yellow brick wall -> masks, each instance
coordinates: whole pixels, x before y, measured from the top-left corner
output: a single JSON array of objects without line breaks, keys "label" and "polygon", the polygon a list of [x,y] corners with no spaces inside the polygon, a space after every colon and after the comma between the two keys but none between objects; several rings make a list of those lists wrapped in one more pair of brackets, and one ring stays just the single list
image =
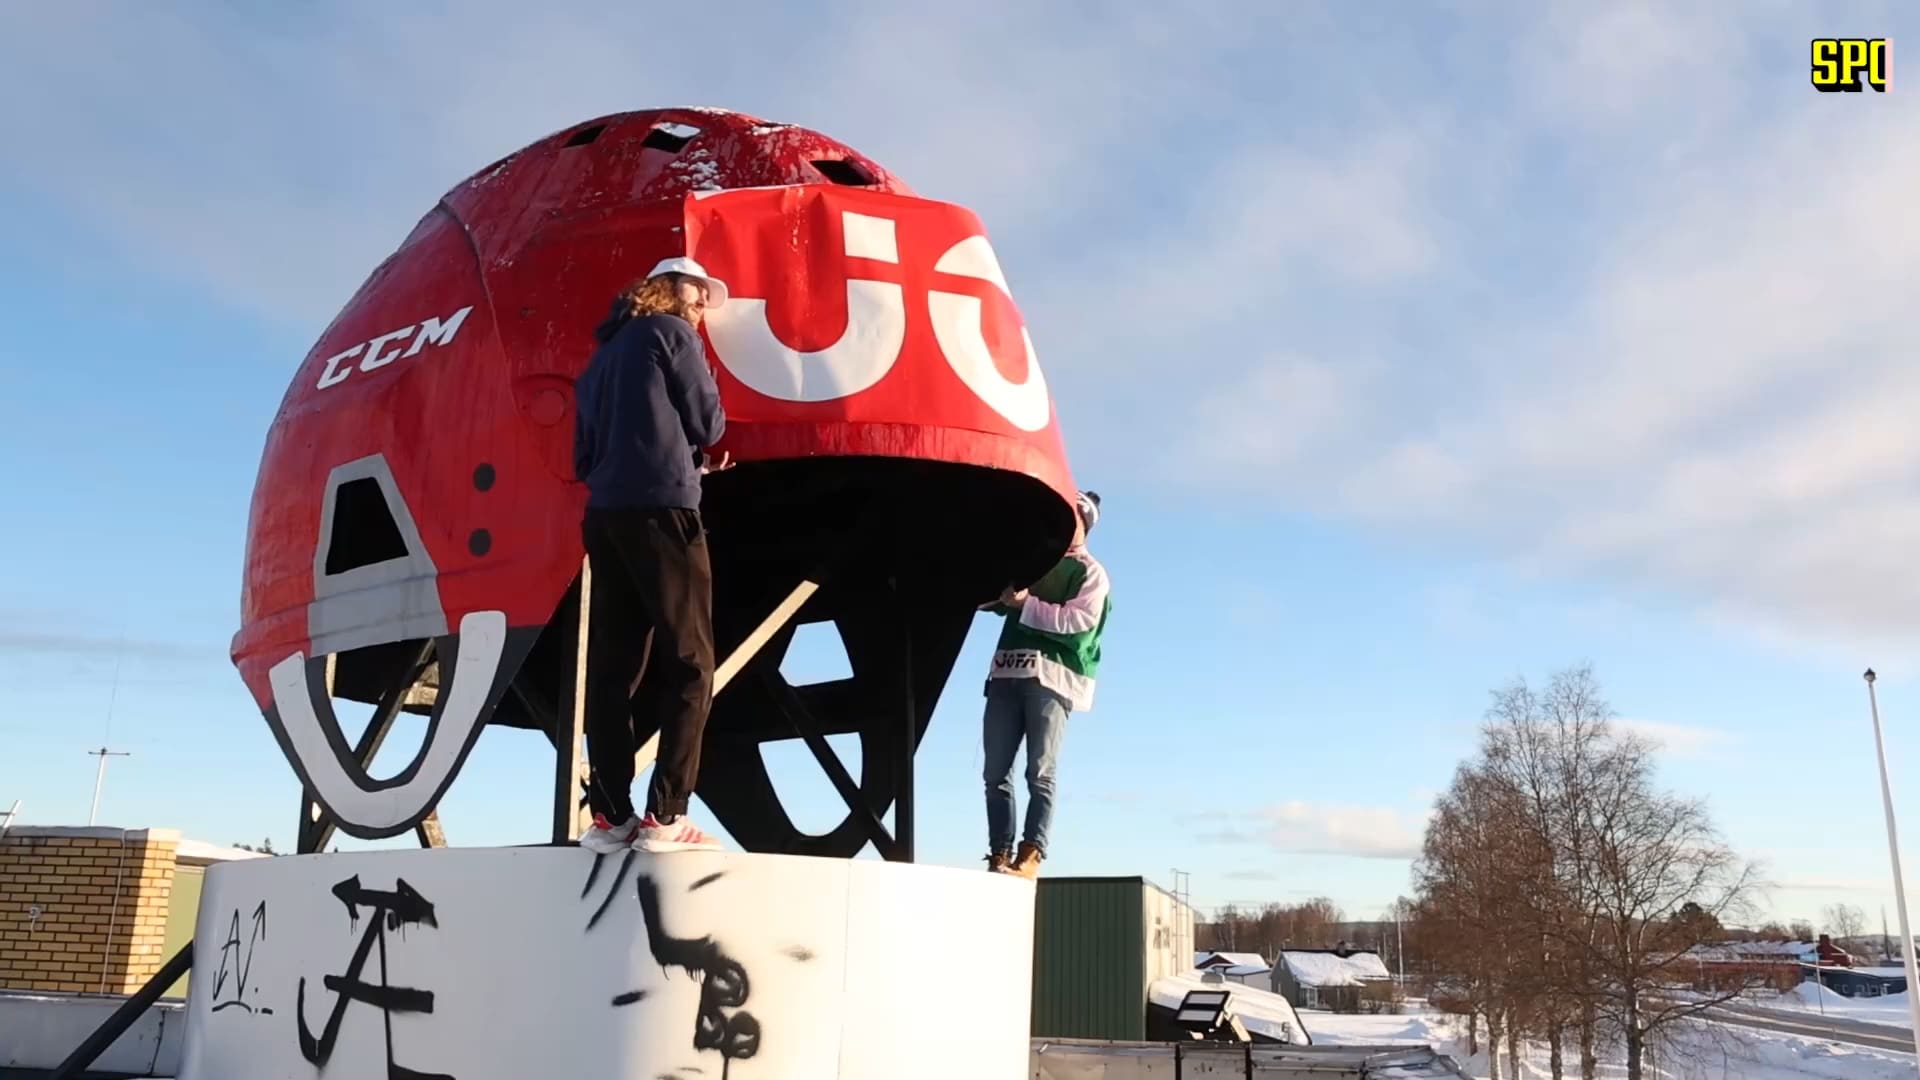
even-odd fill
[{"label": "yellow brick wall", "polygon": [[132,993],[164,966],[169,900],[179,836],[171,830],[15,827],[0,838],[0,990]]}]

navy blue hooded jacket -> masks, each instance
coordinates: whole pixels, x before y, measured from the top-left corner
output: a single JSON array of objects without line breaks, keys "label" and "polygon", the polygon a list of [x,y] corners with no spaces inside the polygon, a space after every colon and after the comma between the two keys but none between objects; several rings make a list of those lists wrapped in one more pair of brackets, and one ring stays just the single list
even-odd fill
[{"label": "navy blue hooded jacket", "polygon": [[590,507],[633,509],[699,509],[702,489],[698,464],[700,452],[720,441],[726,420],[700,338],[690,323],[675,315],[657,314],[634,317],[596,350],[575,386],[576,412],[574,463],[576,478],[588,484]]}]

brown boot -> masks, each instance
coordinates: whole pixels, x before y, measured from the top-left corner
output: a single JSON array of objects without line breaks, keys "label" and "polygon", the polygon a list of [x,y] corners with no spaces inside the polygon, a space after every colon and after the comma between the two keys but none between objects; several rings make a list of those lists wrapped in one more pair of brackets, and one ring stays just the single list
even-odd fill
[{"label": "brown boot", "polygon": [[1009,868],[1008,872],[1031,879],[1036,879],[1043,855],[1039,848],[1030,843],[1024,842],[1019,847],[1017,855]]},{"label": "brown boot", "polygon": [[994,852],[989,855],[986,860],[989,872],[998,873],[1006,873],[1011,863],[1011,858],[1006,852]]}]

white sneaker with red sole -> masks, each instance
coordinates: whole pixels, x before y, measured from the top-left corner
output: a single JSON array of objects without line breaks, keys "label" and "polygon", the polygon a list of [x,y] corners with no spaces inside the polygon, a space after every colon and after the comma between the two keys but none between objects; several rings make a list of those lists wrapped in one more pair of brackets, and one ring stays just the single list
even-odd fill
[{"label": "white sneaker with red sole", "polygon": [[610,823],[604,815],[596,813],[591,827],[582,834],[578,842],[581,848],[600,854],[608,854],[631,849],[642,825],[640,818],[629,817],[617,826]]},{"label": "white sneaker with red sole", "polygon": [[672,823],[661,823],[652,813],[639,820],[636,835],[630,846],[638,850],[653,853],[696,850],[719,850],[720,842],[692,825],[686,815],[679,815]]}]

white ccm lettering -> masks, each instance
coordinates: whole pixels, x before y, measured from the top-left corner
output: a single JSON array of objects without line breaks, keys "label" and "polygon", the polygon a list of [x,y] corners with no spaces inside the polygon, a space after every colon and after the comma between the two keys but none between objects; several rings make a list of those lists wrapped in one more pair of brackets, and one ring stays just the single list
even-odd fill
[{"label": "white ccm lettering", "polygon": [[[316,389],[325,389],[345,381],[356,369],[349,361],[364,354],[358,365],[360,372],[371,372],[398,359],[413,357],[429,344],[439,347],[451,344],[473,307],[468,304],[443,320],[431,317],[417,324],[410,324],[356,345],[329,358],[324,365],[316,385]],[[389,345],[405,338],[413,333],[412,344],[403,351],[398,344]]]},{"label": "white ccm lettering", "polygon": [[[893,283],[849,277],[847,283],[847,325],[840,338],[824,349],[805,353],[785,345],[770,327],[765,299],[736,296],[707,316],[707,327],[716,355],[732,374],[757,392],[785,401],[821,402],[851,395],[877,384],[895,365],[905,342],[906,312],[903,288]],[[984,402],[1022,431],[1041,431],[1051,419],[1051,402],[1030,335],[1022,328],[1028,371],[1025,381],[1015,384],[1000,374],[984,336],[980,298],[932,289],[928,295],[929,315],[939,349],[956,374]],[[936,261],[935,271],[992,283],[1011,301],[1012,296],[990,243],[985,236],[975,235],[955,243]],[[842,211],[845,255],[900,264],[893,219]]]}]

